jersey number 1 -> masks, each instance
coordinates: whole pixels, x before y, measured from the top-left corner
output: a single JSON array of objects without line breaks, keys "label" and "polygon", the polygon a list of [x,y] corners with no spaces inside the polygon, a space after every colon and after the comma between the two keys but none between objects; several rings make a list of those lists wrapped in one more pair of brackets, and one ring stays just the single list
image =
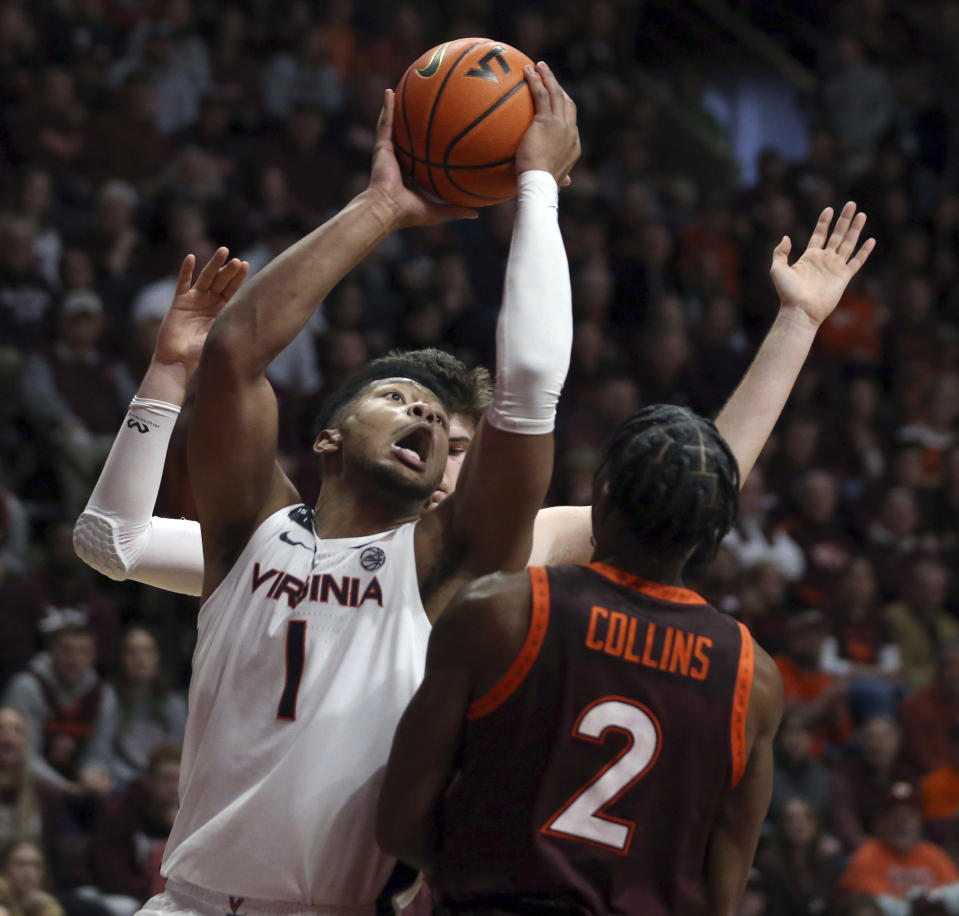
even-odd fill
[{"label": "jersey number 1", "polygon": [[573,728],[572,736],[596,744],[603,744],[608,730],[622,732],[628,739],[628,745],[595,776],[580,789],[542,828],[543,833],[606,848],[623,855],[628,853],[635,822],[605,814],[605,809],[616,801],[650,770],[658,757],[661,744],[661,727],[649,709],[638,702],[622,697],[606,697],[591,704],[583,710]]},{"label": "jersey number 1", "polygon": [[296,719],[296,703],[305,660],[305,639],[307,622],[303,620],[288,620],[286,651],[286,679],[283,691],[278,706],[277,719],[292,721]]}]

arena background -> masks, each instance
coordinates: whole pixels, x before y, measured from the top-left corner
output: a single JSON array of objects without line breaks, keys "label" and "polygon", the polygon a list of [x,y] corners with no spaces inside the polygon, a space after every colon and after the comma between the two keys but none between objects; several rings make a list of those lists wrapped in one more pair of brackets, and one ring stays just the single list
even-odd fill
[{"label": "arena background", "polygon": [[[222,243],[257,269],[364,187],[381,94],[422,51],[448,38],[480,34],[508,42],[550,64],[578,105],[584,153],[561,200],[561,221],[572,271],[575,336],[572,366],[559,409],[552,503],[586,503],[598,452],[611,430],[640,405],[665,400],[714,416],[741,375],[778,306],[767,272],[773,247],[787,233],[800,253],[821,208],[853,199],[866,211],[878,248],[823,331],[744,495],[741,524],[695,587],[720,609],[743,619],[783,667],[790,707],[779,745],[773,805],[741,914],[876,913],[846,870],[851,854],[871,839],[893,783],[909,782],[923,798],[926,837],[956,852],[959,685],[956,554],[959,547],[959,386],[958,2],[885,0],[610,0],[514,3],[497,0],[397,4],[371,0],[0,0],[0,688],[9,684],[62,625],[85,620],[97,635],[96,669],[121,699],[104,761],[115,781],[110,791],[51,787],[22,773],[20,745],[0,728],[0,847],[26,830],[50,865],[48,886],[68,912],[124,916],[156,886],[167,756],[142,783],[142,754],[177,737],[195,630],[196,601],[96,576],[73,556],[69,534],[145,366],[183,254],[194,252],[201,263]],[[507,204],[485,210],[478,221],[402,233],[388,240],[337,289],[270,374],[281,399],[283,462],[310,501],[317,486],[307,442],[317,400],[360,364],[392,347],[441,346],[471,364],[489,364],[513,209]],[[183,453],[188,406],[175,433],[157,512],[192,517]],[[120,658],[125,631],[147,627],[135,636],[148,674]],[[31,910],[0,889],[13,916]],[[923,900],[898,911],[937,911]],[[29,904],[54,916],[55,901]]]}]

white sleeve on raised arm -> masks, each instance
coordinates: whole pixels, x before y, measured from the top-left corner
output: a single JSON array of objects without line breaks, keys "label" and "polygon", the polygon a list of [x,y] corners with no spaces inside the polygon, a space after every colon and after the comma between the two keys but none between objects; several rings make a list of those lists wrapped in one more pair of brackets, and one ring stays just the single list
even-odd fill
[{"label": "white sleeve on raised arm", "polygon": [[494,399],[487,412],[488,423],[501,430],[528,435],[548,434],[553,430],[557,403],[569,366],[573,332],[568,262],[558,222],[558,186],[550,172],[526,171],[519,176],[518,204],[505,278],[503,301],[496,332],[497,358]]},{"label": "white sleeve on raised arm", "polygon": [[203,577],[203,555],[199,524],[195,521],[151,517],[159,489],[169,442],[180,409],[175,405],[156,400],[134,397],[92,495],[74,528],[74,546],[78,556],[94,569],[115,580],[129,579],[178,593],[196,595],[201,593]]}]

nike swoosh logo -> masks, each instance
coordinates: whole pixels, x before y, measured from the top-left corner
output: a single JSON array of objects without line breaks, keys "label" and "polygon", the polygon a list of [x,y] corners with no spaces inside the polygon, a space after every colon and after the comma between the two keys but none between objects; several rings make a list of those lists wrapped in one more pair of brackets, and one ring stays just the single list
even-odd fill
[{"label": "nike swoosh logo", "polygon": [[427,65],[425,67],[416,69],[416,73],[421,77],[426,78],[430,77],[436,73],[441,63],[446,50],[450,43],[449,41],[437,48]]},{"label": "nike swoosh logo", "polygon": [[313,549],[307,544],[291,539],[288,532],[284,531],[279,535],[279,539],[285,543],[294,546],[299,546],[311,551]]}]

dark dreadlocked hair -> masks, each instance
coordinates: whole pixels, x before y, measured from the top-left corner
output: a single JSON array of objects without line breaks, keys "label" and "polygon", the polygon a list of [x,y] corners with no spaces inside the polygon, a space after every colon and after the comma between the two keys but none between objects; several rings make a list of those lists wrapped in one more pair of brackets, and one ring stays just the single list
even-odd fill
[{"label": "dark dreadlocked hair", "polygon": [[335,425],[341,418],[344,412],[368,385],[379,380],[395,377],[409,378],[421,384],[435,394],[449,413],[464,415],[478,423],[492,399],[492,387],[488,371],[481,367],[470,370],[459,360],[450,354],[434,348],[403,351],[396,350],[371,361],[352,376],[325,400],[317,416],[314,430],[316,434]]},{"label": "dark dreadlocked hair", "polygon": [[661,404],[644,407],[623,424],[607,446],[596,477],[609,485],[609,504],[622,512],[633,535],[654,554],[682,555],[695,548],[694,562],[698,565],[709,562],[735,519],[738,507],[739,471],[735,456],[712,422],[683,407]]}]

